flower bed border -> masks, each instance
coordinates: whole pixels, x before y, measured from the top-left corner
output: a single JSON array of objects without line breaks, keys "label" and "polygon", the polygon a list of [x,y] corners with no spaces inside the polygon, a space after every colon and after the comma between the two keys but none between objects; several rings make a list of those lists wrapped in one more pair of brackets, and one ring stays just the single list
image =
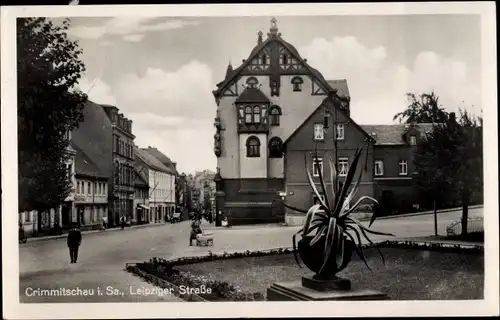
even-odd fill
[{"label": "flower bed border", "polygon": [[[214,253],[210,251],[208,254],[200,256],[175,258],[169,260],[161,258],[157,260],[160,264],[171,267],[199,263],[221,260],[276,255],[293,253],[293,247],[287,247],[283,248],[279,248],[238,252],[233,252],[229,253],[225,251],[221,253]],[[484,253],[484,247],[480,245],[452,244],[428,241],[396,240],[387,240],[371,244],[366,244],[362,245],[363,249],[376,247],[383,248],[401,248],[413,250],[425,250],[445,252],[455,252]],[[173,288],[174,295],[186,301],[199,301],[206,302],[207,300],[195,294],[181,294],[178,286],[168,281],[146,272],[137,267],[136,263],[126,263],[126,271],[130,272],[141,278],[147,282],[162,288]]]}]

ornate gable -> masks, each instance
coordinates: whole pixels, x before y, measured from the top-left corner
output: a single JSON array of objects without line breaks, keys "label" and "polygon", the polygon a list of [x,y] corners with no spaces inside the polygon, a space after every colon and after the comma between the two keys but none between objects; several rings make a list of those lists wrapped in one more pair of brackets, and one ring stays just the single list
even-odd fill
[{"label": "ornate gable", "polygon": [[237,96],[238,92],[235,84],[239,77],[246,75],[265,75],[270,76],[271,96],[279,96],[280,92],[280,79],[281,75],[307,75],[314,81],[312,95],[325,95],[332,89],[322,75],[315,69],[308,65],[306,60],[301,58],[295,47],[283,40],[276,26],[276,19],[271,19],[271,27],[266,40],[262,42],[262,32],[258,32],[258,44],[252,51],[247,60],[243,60],[243,64],[232,72],[231,76],[218,84],[218,88],[212,92],[218,104],[221,96]]}]

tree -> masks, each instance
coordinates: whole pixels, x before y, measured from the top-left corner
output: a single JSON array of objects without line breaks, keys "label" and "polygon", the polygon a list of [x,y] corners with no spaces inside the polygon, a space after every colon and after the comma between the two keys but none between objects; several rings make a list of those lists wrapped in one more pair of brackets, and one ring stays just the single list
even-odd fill
[{"label": "tree", "polygon": [[70,23],[67,19],[56,25],[46,18],[19,18],[17,22],[17,65],[18,87],[18,129],[19,211],[34,210],[40,212],[56,207],[62,203],[71,191],[72,186],[66,163],[68,157],[67,150],[69,143],[67,133],[77,127],[79,122],[83,120],[82,109],[87,96],[79,91],[74,89],[85,67],[79,57],[82,52],[76,41],[72,41],[67,38],[67,33]]},{"label": "tree", "polygon": [[419,172],[417,185],[426,194],[431,194],[445,200],[458,199],[462,205],[462,228],[461,232],[464,237],[467,233],[468,207],[473,193],[482,193],[483,187],[483,165],[482,142],[482,118],[473,116],[466,111],[460,110],[460,118],[457,122],[454,113],[450,113],[448,121],[434,125],[433,131],[427,134],[418,148],[415,158],[415,164]]},{"label": "tree", "polygon": [[439,104],[439,97],[436,96],[434,92],[429,93],[422,93],[417,100],[416,94],[411,93],[407,93],[408,103],[409,103],[406,109],[402,112],[398,113],[394,116],[393,120],[399,120],[399,122],[412,123],[412,122],[421,123],[440,123],[445,122],[448,118],[448,114]]}]

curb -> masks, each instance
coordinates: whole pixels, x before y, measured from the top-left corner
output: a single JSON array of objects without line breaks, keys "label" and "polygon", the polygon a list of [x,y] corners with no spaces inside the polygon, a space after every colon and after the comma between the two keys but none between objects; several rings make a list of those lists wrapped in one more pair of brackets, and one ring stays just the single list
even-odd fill
[{"label": "curb", "polygon": [[[416,216],[425,215],[429,215],[434,213],[434,211],[426,211],[422,212],[419,212],[406,214],[387,216],[379,217],[375,220],[380,220],[393,219],[409,217]],[[458,208],[454,208],[437,210],[437,213],[443,213],[461,210],[463,208],[459,207]],[[476,205],[472,206],[469,206],[469,210],[470,209],[484,208],[484,205]],[[363,221],[367,221],[371,219],[367,216],[366,218],[361,218],[357,220]]]},{"label": "curb", "polygon": [[[59,239],[68,237],[67,236],[66,232],[64,234],[52,236],[32,237],[27,238],[27,243],[32,242],[41,241],[45,241]],[[155,223],[155,224],[133,225],[135,226],[126,227],[123,231],[132,229],[136,229],[150,227],[156,227],[161,226],[166,224],[164,223]],[[118,231],[122,231],[119,227],[118,228],[114,228],[103,230],[92,230],[80,232],[84,235],[87,234],[100,233],[113,232]]]}]

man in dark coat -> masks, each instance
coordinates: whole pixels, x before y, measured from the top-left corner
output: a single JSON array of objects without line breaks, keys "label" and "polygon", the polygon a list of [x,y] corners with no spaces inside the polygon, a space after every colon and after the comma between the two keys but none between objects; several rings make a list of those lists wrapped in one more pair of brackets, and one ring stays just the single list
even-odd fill
[{"label": "man in dark coat", "polygon": [[68,234],[67,241],[67,243],[69,250],[70,255],[71,263],[77,263],[78,254],[78,250],[82,240],[82,235],[80,231],[78,226],[76,226],[70,230]]}]

